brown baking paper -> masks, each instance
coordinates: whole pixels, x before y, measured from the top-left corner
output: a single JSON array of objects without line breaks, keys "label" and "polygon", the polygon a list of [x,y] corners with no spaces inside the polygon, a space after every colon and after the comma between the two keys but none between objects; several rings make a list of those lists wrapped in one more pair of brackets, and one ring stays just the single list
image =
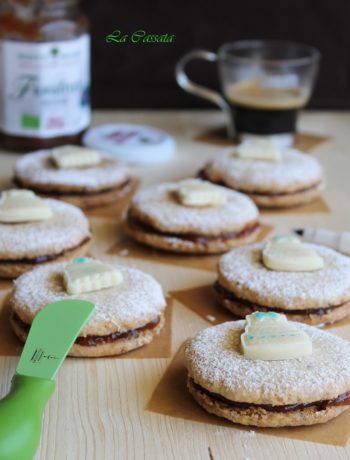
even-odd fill
[{"label": "brown baking paper", "polygon": [[[247,431],[267,435],[338,446],[346,446],[350,436],[350,410],[348,410],[336,418],[324,424],[320,424],[311,426],[284,428],[266,428],[246,427],[242,425],[234,424],[224,419],[208,413],[197,404],[190,395],[186,387],[187,372],[184,365],[183,351],[184,343],[174,357],[154,391],[152,396],[146,407],[146,410],[154,413],[174,417],[215,426],[227,427],[233,430]],[[230,430],[227,430],[227,436],[230,436]]]},{"label": "brown baking paper", "polygon": [[9,302],[10,296],[10,292],[8,294],[2,297],[0,305],[0,356],[20,356],[23,346],[21,342],[17,338],[12,331],[10,324],[10,306]]},{"label": "brown baking paper", "polygon": [[220,305],[215,296],[213,284],[209,284],[189,289],[176,291],[171,292],[172,297],[204,319],[214,325],[222,323],[226,321],[231,321],[237,319],[233,314]]},{"label": "brown baking paper", "polygon": [[[198,269],[209,271],[215,271],[217,263],[221,255],[222,254],[210,255],[194,255],[178,254],[150,248],[133,240],[129,237],[128,237],[123,229],[123,224],[120,223],[119,238],[115,245],[106,253],[110,255],[119,255],[128,256],[132,258],[147,260],[153,262]],[[256,241],[262,241],[270,234],[274,227],[263,224],[261,226],[261,230]]]},{"label": "brown baking paper", "polygon": [[[119,356],[110,357],[114,359],[142,359],[163,358],[167,358],[171,357],[172,347],[172,318],[173,302],[171,297],[167,297],[167,307],[165,311],[165,325],[162,331],[154,339],[150,344],[138,349]],[[10,314],[9,295],[4,297],[0,305],[0,356],[19,356],[22,352],[23,345],[22,344],[12,331],[9,319],[10,319]]]},{"label": "brown baking paper", "polygon": [[[196,136],[194,140],[206,143],[219,145],[224,146],[236,145],[238,142],[228,138],[227,135],[227,131],[225,127],[216,128],[210,129]],[[294,147],[298,149],[303,151],[308,152],[321,145],[329,142],[332,138],[328,136],[322,136],[317,134],[307,133],[297,133],[295,137]]]},{"label": "brown baking paper", "polygon": [[0,279],[0,291],[4,291],[10,289],[12,286],[12,281],[10,280]]},{"label": "brown baking paper", "polygon": [[261,214],[265,216],[269,214],[274,214],[272,215],[281,214],[300,214],[323,213],[329,213],[330,209],[323,197],[320,197],[315,200],[309,203],[299,206],[284,208],[260,208],[259,210]]}]

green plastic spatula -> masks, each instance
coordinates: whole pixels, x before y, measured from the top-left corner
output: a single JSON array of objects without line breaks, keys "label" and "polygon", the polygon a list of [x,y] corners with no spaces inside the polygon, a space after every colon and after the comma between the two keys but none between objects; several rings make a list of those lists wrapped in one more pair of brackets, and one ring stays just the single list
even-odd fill
[{"label": "green plastic spatula", "polygon": [[36,317],[33,322],[12,382],[9,394],[0,401],[0,460],[31,460],[35,454],[39,444],[43,412],[46,404],[55,388],[54,378],[80,331],[91,315],[94,309],[94,305],[88,301],[70,299],[56,302],[44,308]]}]

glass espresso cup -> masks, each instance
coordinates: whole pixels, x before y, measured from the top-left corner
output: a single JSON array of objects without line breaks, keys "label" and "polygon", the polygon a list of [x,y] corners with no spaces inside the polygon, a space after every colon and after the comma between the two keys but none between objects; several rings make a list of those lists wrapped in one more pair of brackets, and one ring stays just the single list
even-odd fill
[{"label": "glass espresso cup", "polygon": [[[288,146],[293,143],[298,111],[307,104],[312,92],[318,70],[320,55],[318,50],[310,46],[292,42],[263,40],[244,40],[222,45],[217,53],[201,50],[191,52],[182,57],[176,67],[176,78],[178,83],[185,91],[206,99],[218,105],[227,115],[228,136],[232,138],[238,136],[243,140],[248,137],[257,136],[270,136],[278,144],[282,146]],[[198,58],[213,62],[217,62],[221,86],[221,94],[191,81],[184,70],[188,62]]]}]

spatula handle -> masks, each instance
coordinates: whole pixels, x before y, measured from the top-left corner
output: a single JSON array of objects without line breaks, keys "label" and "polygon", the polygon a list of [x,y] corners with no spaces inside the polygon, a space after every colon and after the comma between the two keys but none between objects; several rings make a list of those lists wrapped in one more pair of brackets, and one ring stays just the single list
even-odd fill
[{"label": "spatula handle", "polygon": [[0,460],[32,460],[39,445],[43,413],[47,402],[55,388],[55,382],[51,380],[42,379],[15,374],[11,386],[10,391],[6,397],[0,401]]}]

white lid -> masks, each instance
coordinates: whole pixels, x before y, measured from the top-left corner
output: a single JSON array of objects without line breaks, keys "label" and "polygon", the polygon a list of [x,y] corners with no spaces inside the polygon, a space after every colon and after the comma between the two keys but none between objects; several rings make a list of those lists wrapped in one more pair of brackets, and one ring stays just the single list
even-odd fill
[{"label": "white lid", "polygon": [[89,147],[116,155],[121,160],[126,163],[152,164],[168,160],[173,154],[175,150],[175,140],[164,131],[148,126],[136,124],[106,124],[88,129],[83,137],[83,144]]}]

